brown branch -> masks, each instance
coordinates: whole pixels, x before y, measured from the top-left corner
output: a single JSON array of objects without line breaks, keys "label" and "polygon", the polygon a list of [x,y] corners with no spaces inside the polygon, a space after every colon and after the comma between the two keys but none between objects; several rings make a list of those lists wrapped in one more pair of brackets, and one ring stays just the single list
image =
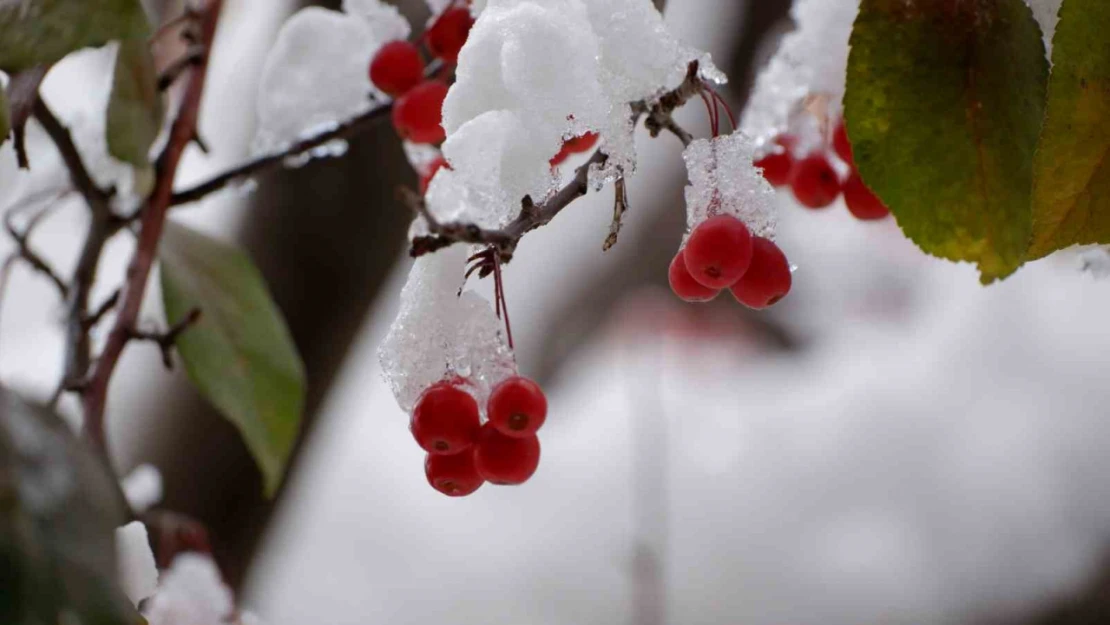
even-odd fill
[{"label": "brown branch", "polygon": [[198,322],[202,314],[200,308],[192,308],[184,318],[175,324],[165,332],[147,332],[134,329],[130,330],[130,339],[135,340],[153,342],[159,347],[164,365],[169,371],[173,369],[172,351],[179,336]]},{"label": "brown branch", "polygon": [[[319,147],[337,140],[348,140],[365,132],[382,120],[388,118],[392,111],[393,103],[387,100],[357,116],[342,122],[332,128],[294,142],[286,148],[278,152],[258,157],[216,175],[206,181],[172,195],[171,206],[195,202],[235,182],[248,179],[271,170],[283,168],[288,160],[301,156]],[[429,78],[435,76],[444,65],[440,60],[429,64],[425,71],[425,76]]]},{"label": "brown branch", "polygon": [[194,202],[237,181],[247,179],[268,171],[282,168],[288,159],[301,155],[335,140],[349,139],[364,132],[378,121],[387,118],[392,110],[392,102],[375,107],[360,115],[344,122],[331,129],[301,140],[294,143],[284,150],[256,158],[219,174],[208,180],[195,186],[173,194],[171,198],[171,206]]},{"label": "brown branch", "polygon": [[603,166],[609,156],[598,150],[588,161],[577,169],[574,178],[545,203],[537,206],[528,196],[523,200],[521,213],[514,221],[501,229],[485,229],[469,223],[442,223],[435,219],[427,209],[422,197],[410,190],[404,190],[402,199],[424,217],[428,225],[429,235],[414,237],[409,254],[414,257],[434,252],[457,243],[484,244],[495,248],[502,263],[510,261],[521,238],[527,233],[548,223],[572,202],[588,192],[588,176],[591,165]]},{"label": "brown branch", "polygon": [[619,234],[623,224],[623,218],[628,209],[628,201],[626,180],[624,176],[620,175],[615,182],[614,212],[609,233],[603,245],[603,251],[607,251],[613,247],[617,242]]},{"label": "brown branch", "polygon": [[10,212],[5,216],[4,224],[9,236],[15,241],[17,250],[13,253],[13,257],[25,261],[31,268],[47,277],[56,287],[63,299],[67,297],[69,291],[69,287],[43,258],[30,247],[29,239],[34,228],[42,217],[46,215],[48,211],[44,210],[30,220],[22,232],[16,227],[12,218],[14,213]]},{"label": "brown branch", "polygon": [[178,166],[187,147],[196,135],[197,122],[207,74],[207,67],[222,5],[222,0],[207,0],[200,14],[198,31],[200,42],[206,53],[192,69],[177,116],[171,128],[168,143],[156,163],[156,179],[154,188],[141,213],[141,225],[135,250],[129,265],[120,308],[103,350],[94,367],[83,390],[83,400],[86,433],[102,450],[106,450],[104,413],[109,383],[113,372],[126,345],[132,338],[146,286],[155,258],[173,196],[173,186]]},{"label": "brown branch", "polygon": [[68,294],[66,333],[65,371],[61,387],[70,386],[86,376],[91,361],[88,328],[86,323],[88,303],[95,280],[100,259],[107,241],[120,229],[120,222],[112,214],[110,203],[111,192],[100,188],[91,177],[74,142],[70,133],[55,116],[44,100],[38,98],[34,105],[34,114],[57,148],[69,173],[72,183],[85,200],[91,212],[91,216]]},{"label": "brown branch", "polygon": [[[422,197],[407,188],[400,191],[401,199],[427,222],[429,234],[413,238],[410,248],[410,256],[417,257],[460,243],[488,245],[496,250],[502,263],[510,262],[521,238],[529,232],[548,223],[572,202],[588,193],[588,176],[592,166],[604,166],[609,156],[598,150],[591,159],[577,169],[573,179],[542,205],[535,205],[529,197],[524,198],[520,215],[503,229],[486,229],[471,223],[439,222],[429,211]],[[655,138],[664,129],[671,131],[687,146],[693,137],[674,121],[672,115],[675,110],[700,93],[703,88],[698,71],[698,61],[689,63],[686,79],[675,89],[665,93],[652,102],[635,102],[630,105],[635,122],[646,115],[645,125]],[[618,179],[618,197],[615,208],[614,224],[606,241],[606,250],[614,243],[620,227],[620,218],[628,206],[623,176]]]}]

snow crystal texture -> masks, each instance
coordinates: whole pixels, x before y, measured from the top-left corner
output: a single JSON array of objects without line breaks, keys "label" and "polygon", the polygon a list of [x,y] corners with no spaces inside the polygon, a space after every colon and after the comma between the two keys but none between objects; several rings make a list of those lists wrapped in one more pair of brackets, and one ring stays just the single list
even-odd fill
[{"label": "snow crystal texture", "polygon": [[773,239],[776,223],[775,191],[753,164],[755,146],[753,140],[738,132],[712,139],[697,139],[682,153],[688,169],[689,183],[685,190],[688,229],[691,230],[710,217],[722,214],[732,215],[745,223],[754,235]]},{"label": "snow crystal texture", "polygon": [[462,378],[467,388],[483,407],[493,385],[516,373],[515,362],[502,334],[500,322],[487,301],[473,291],[464,291],[460,296],[468,252],[465,246],[457,245],[416,259],[401,295],[400,311],[378,352],[383,373],[399,404],[407,412],[411,411],[421,393],[435,382],[450,378]]},{"label": "snow crystal texture", "polygon": [[258,101],[258,131],[253,145],[257,153],[264,153],[279,150],[305,135],[345,120],[368,110],[374,104],[369,95],[375,90],[367,77],[369,62],[380,46],[392,40],[408,38],[410,27],[395,9],[377,0],[345,0],[345,13],[314,7],[302,9],[287,20],[267,58],[260,81]]},{"label": "snow crystal texture", "polygon": [[590,131],[600,133],[600,148],[610,156],[606,169],[594,173],[597,186],[614,178],[619,171],[631,175],[635,168],[630,102],[651,98],[682,83],[689,61],[701,59],[708,78],[720,77],[707,55],[683,45],[665,29],[662,19],[649,0],[491,0],[484,5],[460,55],[455,82],[443,106],[443,125],[449,136],[443,151],[456,174],[437,177],[426,199],[431,213],[486,225],[505,224],[517,215],[525,194],[540,203],[556,189],[548,161],[557,153],[563,140]]}]

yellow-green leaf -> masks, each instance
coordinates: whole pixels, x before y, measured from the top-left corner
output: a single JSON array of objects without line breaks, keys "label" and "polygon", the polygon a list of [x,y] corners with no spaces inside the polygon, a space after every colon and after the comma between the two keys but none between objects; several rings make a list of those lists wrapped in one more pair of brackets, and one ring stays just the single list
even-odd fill
[{"label": "yellow-green leaf", "polygon": [[267,493],[273,494],[280,482],[300,426],[305,392],[305,375],[302,363],[282,316],[272,301],[261,276],[245,252],[180,225],[168,223],[161,247],[161,281],[167,321],[171,324],[181,321],[196,307],[202,312],[198,322],[178,337],[176,344],[189,376],[198,389],[239,430],[263,474]]},{"label": "yellow-green leaf", "polygon": [[149,35],[149,23],[139,0],[0,0],[0,70],[13,73],[41,64],[51,65],[72,51],[82,48],[99,46],[116,39],[141,38]]},{"label": "yellow-green leaf", "polygon": [[148,152],[160,131],[163,119],[163,103],[157,84],[157,70],[147,42],[143,39],[128,39],[120,42],[114,73],[112,90],[107,111],[107,140],[109,152],[112,156],[138,167],[149,166]]},{"label": "yellow-green leaf", "polygon": [[1033,236],[1029,254],[1031,260],[1075,244],[1110,243],[1110,3],[1105,0],[1064,0],[1053,40],[1053,67],[1048,87],[1047,112],[1039,146],[1034,162],[1033,205]]},{"label": "yellow-green leaf", "polygon": [[903,231],[926,252],[951,260],[977,262],[984,284],[1009,275],[1022,264],[1031,231],[1032,162],[1042,121],[1048,69],[1041,32],[1023,0],[981,0],[954,2],[950,0],[863,0],[852,36],[844,112],[857,166],[864,181],[888,204]]}]

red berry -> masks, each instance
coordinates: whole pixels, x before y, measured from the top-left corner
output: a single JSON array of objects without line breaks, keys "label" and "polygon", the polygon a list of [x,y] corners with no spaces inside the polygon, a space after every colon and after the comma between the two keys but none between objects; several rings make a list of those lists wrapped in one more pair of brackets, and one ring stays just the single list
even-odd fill
[{"label": "red berry", "polygon": [[597,142],[598,138],[598,134],[593,132],[588,132],[579,136],[571,138],[564,142],[564,148],[571,153],[583,153],[592,149]]},{"label": "red berry", "polygon": [[687,242],[684,252],[685,265],[693,279],[705,287],[720,289],[729,287],[742,277],[750,264],[752,251],[751,235],[748,229],[741,221],[729,215],[720,215],[707,219],[696,227]]},{"label": "red berry", "polygon": [[423,393],[418,400],[413,413],[410,424],[413,435],[420,446],[429,453],[447,455],[462,452],[474,444],[480,429],[479,409],[477,403],[469,393],[448,383],[441,382],[432,386]]},{"label": "red berry", "polygon": [[684,250],[679,250],[670,265],[668,276],[670,286],[675,294],[681,299],[687,302],[707,302],[712,300],[719,294],[719,290],[704,286],[695,280],[687,268],[685,258]]},{"label": "red berry", "polygon": [[778,146],[777,150],[769,153],[754,163],[763,170],[763,175],[768,182],[776,187],[783,186],[789,183],[791,172],[795,163],[791,148],[796,141],[792,136],[784,135],[775,139],[774,143]]},{"label": "red berry", "polygon": [[426,81],[412,89],[395,101],[392,113],[392,120],[397,133],[402,137],[416,143],[439,143],[445,139],[445,132],[441,124],[442,118],[442,106],[449,88],[443,83],[435,81]]},{"label": "red berry", "polygon": [[452,497],[462,497],[472,494],[484,483],[484,479],[478,474],[472,453],[461,453],[452,455],[439,455],[427,454],[425,462],[425,471],[428,482],[435,490]]},{"label": "red berry", "polygon": [[514,376],[498,384],[491,393],[487,406],[487,414],[490,422],[498,431],[507,436],[521,438],[535,434],[545,421],[547,410],[546,398],[540,386],[531,380],[520,376]]},{"label": "red berry", "polygon": [[771,306],[787,295],[791,288],[792,278],[789,263],[785,255],[775,243],[762,237],[755,237],[753,243],[753,252],[751,265],[747,272],[731,289],[732,294],[741,303],[750,308],[761,309]]},{"label": "red berry", "polygon": [[561,164],[568,159],[572,152],[568,148],[566,143],[564,143],[557,154],[550,159],[549,163],[553,168]]},{"label": "red berry", "polygon": [[794,194],[798,202],[807,207],[814,209],[827,207],[835,201],[841,190],[841,185],[838,175],[826,158],[819,154],[814,154],[798,162],[794,168],[791,183]]},{"label": "red berry", "polygon": [[382,46],[374,56],[370,64],[369,73],[371,82],[382,91],[394,97],[400,96],[419,84],[423,80],[424,64],[416,46],[406,41],[393,41]]},{"label": "red berry", "polygon": [[451,63],[456,62],[459,52],[466,42],[474,20],[469,11],[466,7],[455,6],[444,11],[435,21],[425,34],[426,39],[429,50],[437,57]]},{"label": "red berry", "polygon": [[426,193],[428,187],[438,171],[444,167],[450,168],[449,164],[445,158],[440,156],[429,164],[420,176],[419,185],[420,192],[422,195]]},{"label": "red berry", "polygon": [[834,131],[833,138],[833,147],[838,156],[848,165],[854,165],[852,149],[847,133],[845,123],[842,119]]},{"label": "red berry", "polygon": [[859,220],[879,220],[889,215],[889,210],[883,203],[864,183],[857,172],[853,172],[843,187],[844,198],[849,211]]},{"label": "red berry", "polygon": [[473,451],[475,465],[479,474],[486,480],[492,483],[502,485],[513,485],[525,482],[534,474],[540,459],[540,443],[535,435],[519,438],[506,436],[497,430],[492,423],[487,423],[480,431],[478,442]]}]

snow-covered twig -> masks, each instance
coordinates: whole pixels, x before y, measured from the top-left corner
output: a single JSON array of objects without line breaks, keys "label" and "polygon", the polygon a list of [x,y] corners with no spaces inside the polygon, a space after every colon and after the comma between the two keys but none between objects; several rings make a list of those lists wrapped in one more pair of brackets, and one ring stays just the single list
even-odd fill
[{"label": "snow-covered twig", "polygon": [[[573,178],[543,204],[535,204],[530,196],[523,199],[521,211],[517,218],[502,229],[483,228],[473,223],[440,222],[428,211],[423,198],[409,190],[401,189],[402,200],[426,220],[430,234],[414,237],[410,249],[410,256],[417,257],[440,250],[456,243],[483,244],[497,249],[501,262],[505,263],[510,261],[521,238],[527,233],[548,223],[571,203],[588,192],[590,167],[603,167],[608,160],[608,155],[599,150],[585,163],[578,168]],[[688,146],[693,137],[673,120],[673,112],[702,91],[703,85],[699,76],[697,61],[690,63],[686,77],[680,85],[651,102],[636,102],[631,105],[635,124],[642,117],[646,116],[645,124],[654,138],[663,130],[668,130]],[[616,212],[624,214],[619,205],[624,196],[619,187]],[[610,239],[615,238],[615,232],[611,230]]]}]

